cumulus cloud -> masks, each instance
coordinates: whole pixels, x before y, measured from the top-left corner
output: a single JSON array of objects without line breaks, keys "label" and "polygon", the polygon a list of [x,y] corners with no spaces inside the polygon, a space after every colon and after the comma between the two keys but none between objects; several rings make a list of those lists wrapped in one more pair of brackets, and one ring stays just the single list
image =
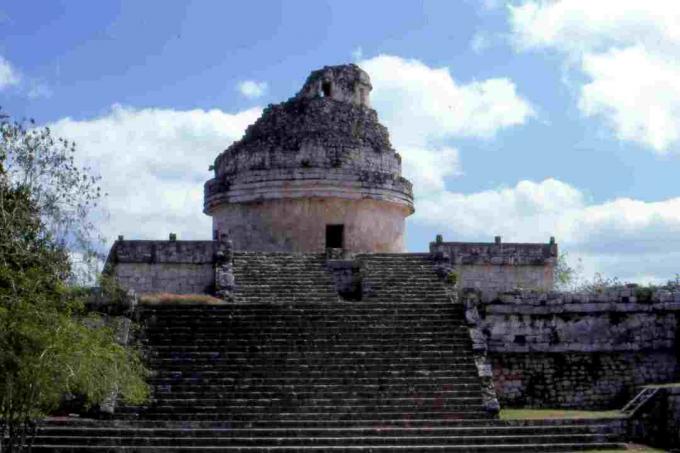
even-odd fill
[{"label": "cumulus cloud", "polygon": [[244,96],[250,99],[253,99],[261,97],[267,92],[268,86],[267,82],[259,82],[251,80],[247,80],[239,83],[237,86],[238,91]]},{"label": "cumulus cloud", "polygon": [[445,191],[420,202],[413,221],[434,227],[448,235],[450,240],[489,240],[496,234],[503,234],[503,241],[546,242],[550,236],[555,236],[562,247],[573,255],[584,258],[584,269],[590,275],[596,271],[603,271],[608,275],[631,281],[641,278],[658,281],[670,278],[677,272],[675,257],[680,256],[680,197],[657,202],[647,202],[626,198],[620,198],[600,203],[591,202],[580,190],[564,182],[554,179],[547,179],[541,182],[521,181],[514,186],[468,194]]},{"label": "cumulus cloud", "polygon": [[481,54],[492,46],[492,38],[489,34],[480,31],[475,33],[472,38],[470,42],[470,46],[471,50],[477,54]]},{"label": "cumulus cloud", "polygon": [[388,55],[381,55],[363,60],[358,64],[370,74],[372,85],[371,102],[380,115],[381,120],[389,129],[395,147],[402,155],[404,163],[404,174],[413,181],[417,195],[443,189],[445,177],[461,173],[458,150],[446,144],[448,140],[462,137],[491,138],[503,129],[523,124],[535,114],[531,104],[519,95],[513,82],[505,78],[495,78],[467,83],[458,83],[447,68],[432,68],[417,60]]},{"label": "cumulus cloud", "polygon": [[104,209],[110,214],[99,225],[108,242],[121,233],[129,238],[156,239],[166,237],[169,232],[176,232],[181,239],[210,238],[210,218],[202,213],[203,184],[211,175],[208,168],[218,153],[241,136],[247,126],[256,120],[262,111],[256,108],[232,114],[216,110],[198,110],[178,111],[166,109],[137,109],[116,105],[106,115],[86,120],[62,119],[50,125],[55,135],[73,140],[77,143],[79,160],[102,176],[102,189],[109,194],[104,201]]},{"label": "cumulus cloud", "polygon": [[563,54],[569,67],[577,67],[588,80],[580,88],[578,105],[584,115],[602,117],[620,139],[639,143],[658,153],[680,150],[680,38],[680,3],[663,0],[618,0],[613,6],[611,2],[579,0],[560,0],[551,2],[530,0],[508,8],[514,44],[520,50],[553,50]]},{"label": "cumulus cloud", "polygon": [[534,113],[530,103],[519,96],[513,82],[505,78],[496,78],[462,84],[455,81],[448,68],[432,68],[417,60],[384,55],[361,61],[360,66],[370,74],[374,88],[371,99],[396,140],[407,143],[421,143],[425,140],[431,141],[454,137],[492,137],[501,129],[525,123]]},{"label": "cumulus cloud", "polygon": [[20,77],[16,70],[10,63],[10,62],[0,55],[0,90],[2,90],[19,83]]}]

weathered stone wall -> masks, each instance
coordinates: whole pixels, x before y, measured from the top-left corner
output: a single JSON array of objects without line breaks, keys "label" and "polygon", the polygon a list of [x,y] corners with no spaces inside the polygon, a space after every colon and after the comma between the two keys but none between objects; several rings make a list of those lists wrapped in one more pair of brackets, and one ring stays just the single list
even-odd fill
[{"label": "weathered stone wall", "polygon": [[213,229],[227,234],[233,242],[234,250],[251,251],[324,252],[326,245],[326,224],[344,224],[344,249],[351,252],[404,252],[404,207],[371,199],[349,200],[337,198],[300,198],[264,201],[260,203],[238,204],[226,204],[219,207],[213,212]]},{"label": "weathered stone wall", "polygon": [[672,451],[680,450],[680,383],[671,385],[648,387],[656,391],[653,397],[634,414],[629,422],[629,438],[633,441]]},{"label": "weathered stone wall", "polygon": [[659,290],[651,295],[647,290],[631,287],[612,288],[600,294],[574,294],[523,292],[467,296],[479,298],[477,306],[481,319],[478,336],[484,339],[494,371],[494,379],[501,404],[512,406],[601,408],[621,407],[640,385],[671,382],[680,379],[678,356],[680,307],[680,291]]},{"label": "weathered stone wall", "polygon": [[106,267],[107,271],[126,289],[132,288],[138,293],[150,293],[165,292],[183,294],[209,293],[213,290],[215,277],[214,260],[216,243],[209,241],[131,241],[119,240],[115,242],[109,254]]},{"label": "weathered stone wall", "polygon": [[549,243],[544,244],[536,243],[502,243],[499,236],[494,243],[450,242],[442,242],[440,235],[437,241],[430,243],[430,252],[448,263],[453,271],[458,275],[459,287],[472,288],[489,293],[509,291],[518,288],[541,290],[552,290],[554,279],[554,269],[557,258],[557,246],[552,239]]},{"label": "weathered stone wall", "polygon": [[646,384],[672,382],[678,378],[678,361],[675,351],[671,350],[656,351],[626,352],[554,353],[488,353],[492,366],[496,391],[503,407],[531,407],[589,409],[620,409],[636,394],[639,387]]},{"label": "weathered stone wall", "polygon": [[[324,237],[326,224],[345,224],[347,236],[346,247],[351,252],[388,252],[403,251],[405,218],[414,212],[411,183],[401,176],[401,158],[391,146],[387,129],[379,123],[377,113],[369,107],[370,80],[367,74],[355,65],[325,67],[312,73],[299,93],[288,101],[267,107],[257,121],[248,127],[242,139],[234,143],[217,157],[214,164],[215,176],[204,185],[204,212],[213,217],[214,237],[227,233],[233,241],[236,250],[268,251],[319,252],[325,249]],[[367,218],[369,208],[376,225],[371,227]]]}]

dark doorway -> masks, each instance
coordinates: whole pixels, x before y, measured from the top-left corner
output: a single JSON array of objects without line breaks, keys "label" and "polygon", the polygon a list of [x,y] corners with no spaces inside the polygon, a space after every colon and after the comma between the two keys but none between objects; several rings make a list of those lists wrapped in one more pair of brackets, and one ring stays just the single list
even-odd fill
[{"label": "dark doorway", "polygon": [[322,88],[323,96],[326,97],[330,97],[331,95],[331,83],[327,81],[322,83]]},{"label": "dark doorway", "polygon": [[344,248],[344,225],[326,225],[326,248]]}]

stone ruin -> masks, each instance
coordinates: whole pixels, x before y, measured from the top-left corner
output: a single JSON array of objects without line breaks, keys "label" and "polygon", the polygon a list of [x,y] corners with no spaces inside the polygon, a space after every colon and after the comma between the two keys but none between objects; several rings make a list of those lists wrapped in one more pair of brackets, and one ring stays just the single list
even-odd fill
[{"label": "stone ruin", "polygon": [[205,213],[212,216],[214,237],[227,233],[236,250],[299,252],[321,252],[328,248],[340,248],[350,252],[404,252],[404,219],[413,212],[412,184],[401,176],[401,158],[391,146],[386,128],[378,122],[377,114],[369,105],[370,81],[368,75],[355,65],[326,67],[312,73],[299,93],[293,98],[283,103],[267,107],[257,121],[247,128],[245,135],[217,157],[214,166],[215,177],[205,184]]},{"label": "stone ruin", "polygon": [[[87,436],[92,452],[142,448],[157,451],[206,448],[228,451],[320,451],[345,448],[354,451],[566,451],[622,448],[624,440],[648,441],[664,447],[680,446],[680,391],[670,383],[680,381],[680,289],[645,292],[631,285],[595,294],[558,293],[552,290],[559,248],[554,238],[542,244],[506,243],[498,236],[490,243],[445,242],[439,235],[426,253],[404,253],[404,219],[414,212],[411,184],[401,176],[401,160],[369,102],[370,77],[356,65],[325,67],[312,73],[296,96],[280,104],[269,106],[243,136],[215,158],[214,177],[205,183],[204,212],[213,218],[213,241],[155,240],[116,240],[109,254],[105,270],[124,288],[139,293],[210,294],[222,301],[216,305],[137,305],[133,315],[143,326],[140,338],[152,373],[153,400],[144,408],[111,403],[118,438],[106,435],[112,422],[44,425],[37,442],[68,452],[75,436]],[[624,409],[620,416],[586,420],[498,420],[499,407]],[[149,425],[164,429],[163,438],[148,432]]]}]

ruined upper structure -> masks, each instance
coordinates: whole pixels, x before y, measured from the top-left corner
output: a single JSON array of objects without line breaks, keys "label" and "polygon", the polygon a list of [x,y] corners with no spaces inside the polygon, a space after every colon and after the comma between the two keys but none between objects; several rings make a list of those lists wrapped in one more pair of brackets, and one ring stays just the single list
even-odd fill
[{"label": "ruined upper structure", "polygon": [[370,81],[368,74],[354,64],[328,67],[312,72],[298,94],[284,103],[267,107],[260,118],[246,130],[244,137],[230,146],[216,158],[214,166],[215,176],[205,184],[204,212],[213,217],[213,235],[228,234],[237,250],[303,252],[321,251],[327,248],[342,248],[351,252],[400,252],[404,250],[404,219],[414,211],[411,183],[401,176],[401,158],[391,146],[386,128],[378,122],[377,114],[369,105]]}]

